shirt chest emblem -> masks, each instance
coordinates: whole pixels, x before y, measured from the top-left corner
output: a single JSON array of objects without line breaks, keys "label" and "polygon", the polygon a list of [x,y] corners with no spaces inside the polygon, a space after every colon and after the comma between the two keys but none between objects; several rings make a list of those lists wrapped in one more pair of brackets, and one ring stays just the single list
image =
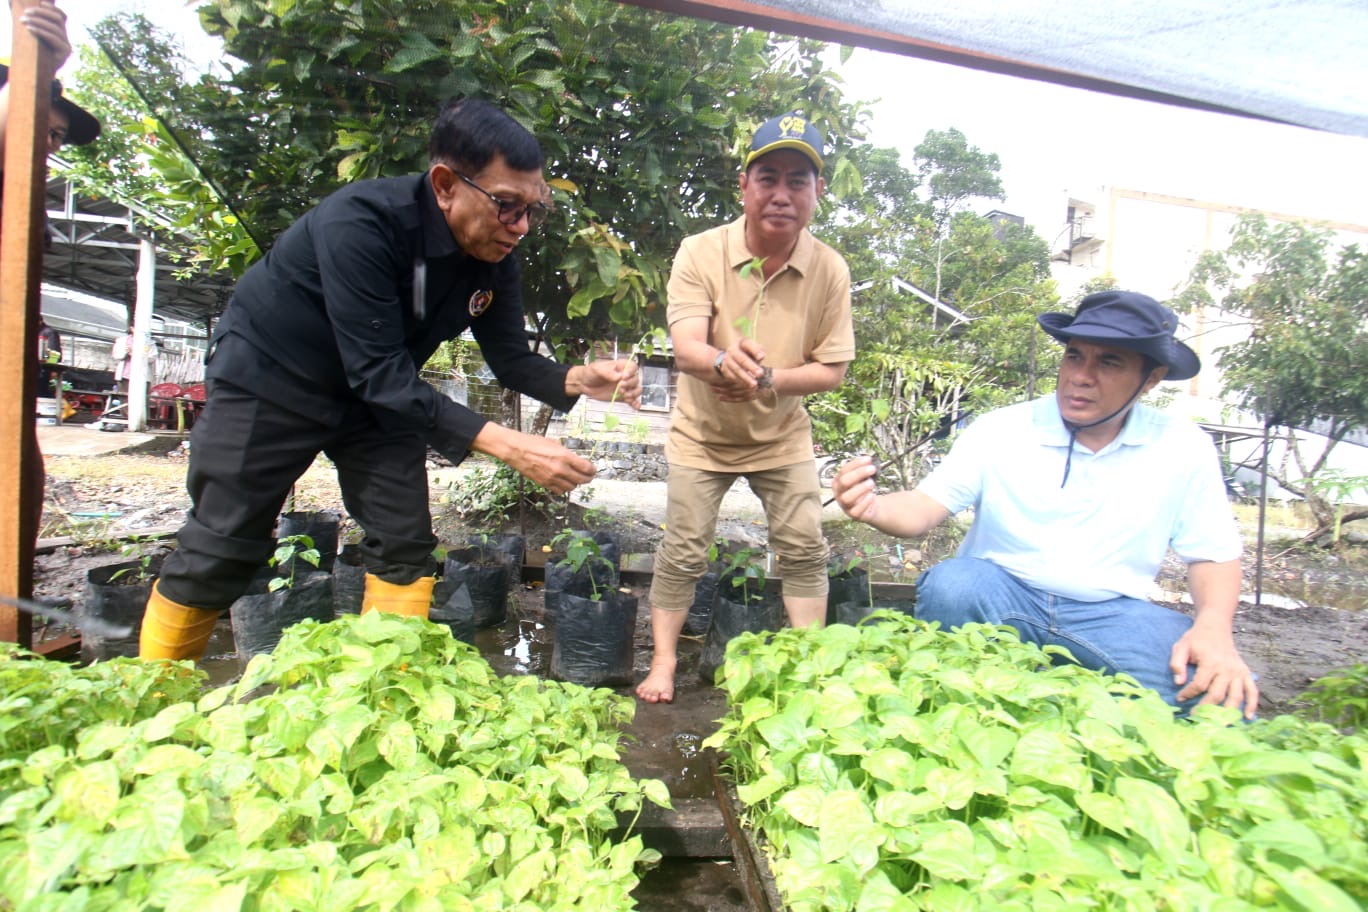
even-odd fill
[{"label": "shirt chest emblem", "polygon": [[489,308],[493,301],[494,297],[492,290],[477,290],[471,296],[468,303],[468,312],[473,317],[479,317]]}]

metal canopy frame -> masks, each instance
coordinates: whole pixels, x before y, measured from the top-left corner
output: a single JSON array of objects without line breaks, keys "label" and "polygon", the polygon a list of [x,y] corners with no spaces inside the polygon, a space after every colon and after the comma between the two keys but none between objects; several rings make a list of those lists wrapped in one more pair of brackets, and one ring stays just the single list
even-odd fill
[{"label": "metal canopy frame", "polygon": [[227,305],[235,279],[225,271],[213,273],[189,261],[189,238],[170,224],[166,218],[135,204],[96,198],[84,192],[59,172],[50,177],[45,190],[50,243],[43,260],[43,281],[131,306],[143,242],[149,240],[158,251],[154,283],[154,309],[157,314],[203,325],[208,330]]}]

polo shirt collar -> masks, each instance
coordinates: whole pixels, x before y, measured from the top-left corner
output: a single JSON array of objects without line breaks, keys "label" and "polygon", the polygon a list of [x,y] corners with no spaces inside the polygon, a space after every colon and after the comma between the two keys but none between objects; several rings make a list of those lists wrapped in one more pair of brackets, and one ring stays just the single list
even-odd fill
[{"label": "polo shirt collar", "polygon": [[[734,270],[739,269],[754,258],[745,243],[745,228],[746,218],[744,215],[727,226],[726,241],[726,257],[728,266]],[[805,227],[800,234],[794,249],[785,267],[791,267],[801,274],[806,274],[811,267],[816,253],[816,243],[810,231]]]},{"label": "polo shirt collar", "polygon": [[[1032,424],[1040,444],[1048,446],[1068,447],[1070,442],[1070,434],[1060,414],[1055,393],[1050,393],[1033,401]],[[1154,412],[1143,404],[1138,402],[1132,406],[1118,437],[1100,452],[1105,452],[1117,446],[1131,446],[1144,445],[1153,441],[1155,434]]]}]

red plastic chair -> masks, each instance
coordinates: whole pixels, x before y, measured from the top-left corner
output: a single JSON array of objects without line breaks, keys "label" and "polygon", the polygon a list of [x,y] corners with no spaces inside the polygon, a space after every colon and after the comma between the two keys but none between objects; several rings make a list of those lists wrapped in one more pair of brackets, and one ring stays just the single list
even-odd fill
[{"label": "red plastic chair", "polygon": [[160,383],[151,387],[148,404],[148,422],[155,427],[167,429],[179,427],[180,404],[178,400],[183,393],[182,387],[174,383]]},{"label": "red plastic chair", "polygon": [[189,429],[202,411],[207,398],[206,385],[202,382],[187,385],[182,390],[180,398],[185,407],[185,428]]}]

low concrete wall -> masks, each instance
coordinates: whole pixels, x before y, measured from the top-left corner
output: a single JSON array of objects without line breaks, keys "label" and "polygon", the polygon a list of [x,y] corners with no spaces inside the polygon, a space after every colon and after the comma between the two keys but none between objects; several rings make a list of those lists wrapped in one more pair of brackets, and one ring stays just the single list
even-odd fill
[{"label": "low concrete wall", "polygon": [[594,463],[600,478],[630,481],[665,481],[667,469],[663,445],[566,437],[561,441],[564,445],[589,459]]}]

